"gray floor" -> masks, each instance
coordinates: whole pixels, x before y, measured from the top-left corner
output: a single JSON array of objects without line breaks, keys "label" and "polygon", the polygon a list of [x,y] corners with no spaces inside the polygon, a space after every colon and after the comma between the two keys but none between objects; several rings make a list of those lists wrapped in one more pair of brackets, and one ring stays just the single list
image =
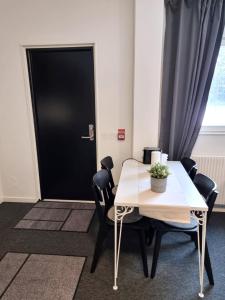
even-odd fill
[{"label": "gray floor", "polygon": [[[87,256],[87,261],[84,267],[77,290],[75,300],[97,299],[95,300],[116,299],[142,300],[149,299],[168,299],[187,300],[198,299],[197,295],[199,290],[197,253],[194,248],[193,244],[189,242],[189,238],[182,234],[168,234],[163,238],[158,267],[155,279],[144,278],[138,245],[136,236],[131,232],[124,233],[120,263],[119,274],[119,290],[116,292],[112,290],[113,280],[113,249],[112,234],[106,241],[104,251],[94,274],[90,274],[90,270],[97,228],[97,222],[96,215],[88,233],[17,230],[13,228],[18,222],[30,209],[33,205],[13,203],[15,204],[3,203],[0,207],[0,258],[7,252],[15,252],[45,254],[62,255]],[[205,299],[225,300],[225,213],[214,213],[208,228],[208,244],[213,268],[215,283],[214,288],[208,285],[207,277],[205,275]],[[152,246],[148,250],[148,256],[149,270],[151,266]]]}]

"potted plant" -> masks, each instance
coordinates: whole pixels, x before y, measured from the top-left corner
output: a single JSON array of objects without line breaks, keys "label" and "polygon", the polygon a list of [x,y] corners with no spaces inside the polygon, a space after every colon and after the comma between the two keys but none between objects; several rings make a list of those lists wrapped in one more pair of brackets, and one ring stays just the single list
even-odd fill
[{"label": "potted plant", "polygon": [[165,192],[166,188],[168,174],[169,176],[169,173],[170,175],[168,166],[160,164],[161,163],[156,163],[147,171],[150,173],[151,179],[151,190],[155,192],[160,193]]}]

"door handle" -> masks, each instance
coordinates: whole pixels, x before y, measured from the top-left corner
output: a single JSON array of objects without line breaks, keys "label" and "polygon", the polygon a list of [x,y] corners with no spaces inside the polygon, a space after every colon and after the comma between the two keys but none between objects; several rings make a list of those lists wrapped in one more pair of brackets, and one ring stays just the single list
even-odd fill
[{"label": "door handle", "polygon": [[89,139],[90,141],[94,141],[94,137],[95,139],[94,134],[94,125],[93,124],[89,124],[89,136],[81,136],[81,139]]}]

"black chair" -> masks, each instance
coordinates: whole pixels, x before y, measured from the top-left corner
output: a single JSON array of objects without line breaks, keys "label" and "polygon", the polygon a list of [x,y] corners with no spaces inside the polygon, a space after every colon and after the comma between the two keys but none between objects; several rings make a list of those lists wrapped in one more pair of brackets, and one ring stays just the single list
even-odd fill
[{"label": "black chair", "polygon": [[181,162],[186,171],[192,180],[193,181],[195,176],[197,172],[197,165],[195,161],[190,158],[185,157],[181,159]]},{"label": "black chair", "polygon": [[[197,235],[198,223],[193,219],[190,224],[184,224],[172,222],[164,222],[156,220],[152,220],[151,239],[150,244],[153,240],[153,236],[155,233],[155,242],[153,256],[151,274],[151,278],[154,278],[156,272],[157,264],[161,243],[162,236],[168,232],[180,232],[190,235],[191,239],[195,244],[196,248],[198,247],[197,240]],[[207,221],[208,222],[210,218],[215,201],[218,193],[216,190],[216,184],[208,177],[204,175],[199,173],[194,177],[194,183],[200,193],[204,198],[208,206]],[[214,285],[214,281],[213,276],[209,254],[208,250],[207,241],[205,247],[205,266],[209,281],[211,285]],[[200,245],[201,243],[201,233],[200,235]],[[201,231],[201,225],[200,228]]]},{"label": "black chair", "polygon": [[103,169],[106,169],[108,171],[110,179],[110,186],[113,194],[115,195],[117,190],[117,186],[115,186],[112,174],[112,173],[111,169],[112,170],[114,166],[113,161],[111,156],[107,156],[100,161],[101,165],[102,170]]},{"label": "black chair", "polygon": [[[100,255],[104,240],[106,237],[109,231],[114,229],[114,213],[112,218],[110,216],[110,212],[114,212],[114,207],[113,205],[114,201],[114,197],[111,191],[109,174],[107,170],[100,170],[94,175],[93,180],[93,188],[95,199],[96,209],[100,225],[99,228],[93,259],[91,269],[91,273],[95,271],[97,264]],[[147,218],[143,217],[136,213],[131,213],[124,217],[123,229],[130,229],[136,232],[139,238],[141,253],[143,264],[144,275],[148,278],[148,272],[147,257],[145,243],[145,232],[149,226],[149,222]],[[103,197],[104,199],[105,205],[102,207]],[[119,222],[118,225],[119,228]]]}]

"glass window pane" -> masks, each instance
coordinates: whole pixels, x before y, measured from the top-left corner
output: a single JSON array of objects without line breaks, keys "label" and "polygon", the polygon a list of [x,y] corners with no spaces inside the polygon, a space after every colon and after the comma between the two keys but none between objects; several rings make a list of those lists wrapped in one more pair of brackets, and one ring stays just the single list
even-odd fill
[{"label": "glass window pane", "polygon": [[225,125],[225,45],[223,44],[222,43],[219,53],[215,70],[210,90],[209,95],[207,106],[202,126],[218,126]]}]

